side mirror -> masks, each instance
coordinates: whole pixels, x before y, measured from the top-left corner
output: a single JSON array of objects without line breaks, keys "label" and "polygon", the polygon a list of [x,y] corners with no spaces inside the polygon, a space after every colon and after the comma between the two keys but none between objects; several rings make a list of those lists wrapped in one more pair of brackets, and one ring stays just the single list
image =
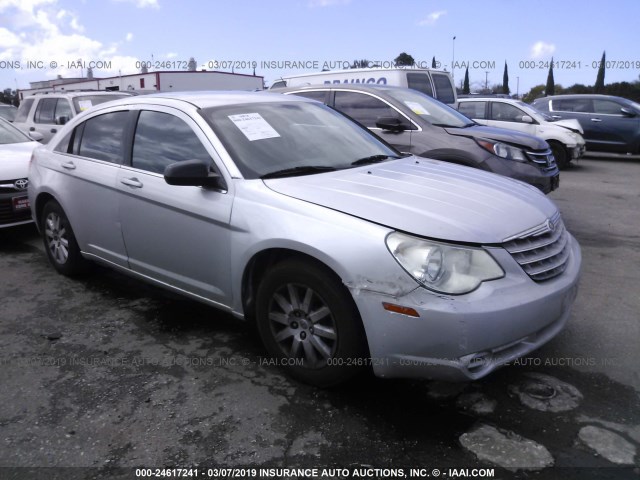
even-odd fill
[{"label": "side mirror", "polygon": [[631,109],[624,107],[623,106],[620,110],[622,115],[626,117],[634,117],[637,115],[636,112]]},{"label": "side mirror", "polygon": [[64,125],[69,121],[69,117],[64,115],[58,117],[56,117],[55,121],[56,125]]},{"label": "side mirror", "polygon": [[30,131],[28,135],[32,139],[39,142],[42,141],[44,137],[43,136],[40,132],[34,131]]},{"label": "side mirror", "polygon": [[409,128],[400,118],[396,117],[379,117],[376,121],[376,126],[381,129],[396,132],[401,132],[406,130]]},{"label": "side mirror", "polygon": [[210,172],[208,164],[196,159],[178,162],[168,165],[165,169],[164,174],[164,178],[167,184],[181,186],[199,186],[223,189],[225,184],[219,175]]},{"label": "side mirror", "polygon": [[529,124],[533,123],[533,119],[531,116],[527,115],[523,115],[521,119],[522,122],[525,123],[529,123]]}]

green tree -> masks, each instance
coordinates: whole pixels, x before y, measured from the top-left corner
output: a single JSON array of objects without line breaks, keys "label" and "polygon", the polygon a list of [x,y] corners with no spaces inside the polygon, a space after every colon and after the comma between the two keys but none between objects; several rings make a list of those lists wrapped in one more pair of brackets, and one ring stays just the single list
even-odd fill
[{"label": "green tree", "polygon": [[596,81],[594,87],[594,92],[598,94],[603,94],[605,90],[604,80],[605,78],[605,68],[606,58],[604,50],[602,56],[602,58],[598,70]]},{"label": "green tree", "polygon": [[397,56],[394,60],[396,66],[412,66],[416,63],[415,62],[414,58],[410,55],[404,52],[403,52]]},{"label": "green tree", "polygon": [[522,100],[527,103],[531,103],[532,102],[536,99],[542,97],[544,94],[545,89],[545,85],[541,84],[538,85],[533,87],[532,88],[532,89],[522,97]]},{"label": "green tree", "polygon": [[551,96],[555,94],[555,85],[553,71],[553,56],[551,60],[551,61],[547,78],[546,86],[545,91],[545,96]]},{"label": "green tree", "polygon": [[469,78],[468,65],[465,71],[465,74],[463,88],[463,94],[469,94],[470,92]]},{"label": "green tree", "polygon": [[432,59],[432,63],[431,67],[434,69],[438,68],[437,67],[437,63],[434,55]]},{"label": "green tree", "polygon": [[508,84],[509,82],[508,69],[506,61],[505,62],[504,71],[503,75],[502,92],[502,93],[507,94],[511,93],[510,92],[509,86]]}]

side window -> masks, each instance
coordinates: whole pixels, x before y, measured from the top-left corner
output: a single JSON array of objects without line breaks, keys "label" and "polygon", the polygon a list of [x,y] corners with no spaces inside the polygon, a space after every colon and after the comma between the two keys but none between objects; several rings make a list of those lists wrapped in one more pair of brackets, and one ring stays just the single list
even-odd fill
[{"label": "side window", "polygon": [[375,128],[378,117],[400,117],[399,113],[389,105],[378,99],[361,93],[339,91],[335,93],[335,108],[356,120],[368,128]]},{"label": "side window", "polygon": [[524,114],[520,109],[512,105],[504,103],[498,102],[492,102],[491,111],[491,118],[498,121],[517,122],[522,123],[522,118]]},{"label": "side window", "polygon": [[453,104],[455,101],[455,95],[453,89],[452,83],[449,76],[442,74],[432,73],[433,82],[435,88],[436,98],[440,101],[447,104]]},{"label": "side window", "polygon": [[104,114],[92,118],[84,122],[84,127],[77,152],[81,156],[92,158],[119,164],[122,163],[123,155],[123,140],[129,112],[125,111]]},{"label": "side window", "polygon": [[486,107],[486,102],[474,101],[472,102],[461,102],[458,109],[460,113],[472,119],[486,119],[486,113],[485,115]]},{"label": "side window", "polygon": [[407,73],[407,82],[408,88],[414,89],[432,97],[434,96],[430,80],[426,73]]},{"label": "side window", "polygon": [[58,124],[58,121],[61,116],[66,116],[68,121],[73,115],[70,105],[68,100],[64,98],[60,98],[57,102],[54,119],[56,124]]},{"label": "side window", "polygon": [[326,104],[326,100],[327,92],[323,91],[305,91],[303,92],[296,92],[295,95],[300,96],[321,102]]},{"label": "side window", "polygon": [[35,116],[35,123],[54,124],[54,117],[56,105],[58,99],[54,98],[41,98],[39,103],[37,106]]},{"label": "side window", "polygon": [[134,139],[132,158],[132,167],[156,173],[163,174],[166,166],[179,161],[199,159],[211,165],[211,158],[194,131],[182,120],[172,115],[164,113],[151,111],[142,111],[139,116]]},{"label": "side window", "polygon": [[622,105],[610,100],[598,99],[593,99],[594,108],[593,112],[600,114],[605,114],[622,115],[621,111]]},{"label": "side window", "polygon": [[553,111],[563,112],[561,111],[569,112],[588,113],[593,111],[592,101],[590,99],[582,98],[576,99],[556,99],[552,100],[552,107]]},{"label": "side window", "polygon": [[22,101],[18,109],[18,111],[14,120],[14,123],[21,123],[27,121],[27,118],[32,106],[35,99],[33,98],[27,98]]}]

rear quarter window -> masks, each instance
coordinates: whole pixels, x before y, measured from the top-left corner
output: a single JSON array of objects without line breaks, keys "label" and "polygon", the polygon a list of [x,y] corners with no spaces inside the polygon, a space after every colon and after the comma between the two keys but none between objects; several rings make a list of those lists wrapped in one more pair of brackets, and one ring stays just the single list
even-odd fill
[{"label": "rear quarter window", "polygon": [[458,111],[464,115],[472,119],[486,119],[486,102],[475,101],[473,102],[461,102],[459,105]]},{"label": "rear quarter window", "polygon": [[452,83],[449,76],[443,74],[433,73],[432,76],[436,94],[435,97],[440,101],[444,103],[451,104],[455,103],[455,95]]},{"label": "rear quarter window", "polygon": [[14,120],[14,123],[19,123],[26,122],[28,117],[29,112],[32,106],[35,99],[33,98],[28,98],[23,100],[20,105],[18,111]]}]

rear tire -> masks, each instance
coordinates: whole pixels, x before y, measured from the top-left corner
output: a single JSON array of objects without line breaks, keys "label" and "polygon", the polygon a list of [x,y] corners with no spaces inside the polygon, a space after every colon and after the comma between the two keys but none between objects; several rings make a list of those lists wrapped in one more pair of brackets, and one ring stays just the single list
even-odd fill
[{"label": "rear tire", "polygon": [[556,161],[558,168],[562,170],[567,168],[570,164],[570,161],[568,153],[564,145],[554,141],[550,141],[549,144]]},{"label": "rear tire", "polygon": [[89,265],[88,261],[82,257],[81,253],[74,234],[68,219],[61,206],[54,200],[50,200],[44,207],[40,219],[40,225],[43,237],[44,247],[50,262],[59,273],[69,276],[74,276],[86,272]]},{"label": "rear tire", "polygon": [[259,334],[267,350],[277,364],[293,377],[305,383],[323,387],[334,386],[345,382],[363,370],[369,365],[365,334],[358,311],[349,293],[333,273],[315,263],[297,260],[287,260],[271,268],[259,285],[256,298],[256,317]]}]

